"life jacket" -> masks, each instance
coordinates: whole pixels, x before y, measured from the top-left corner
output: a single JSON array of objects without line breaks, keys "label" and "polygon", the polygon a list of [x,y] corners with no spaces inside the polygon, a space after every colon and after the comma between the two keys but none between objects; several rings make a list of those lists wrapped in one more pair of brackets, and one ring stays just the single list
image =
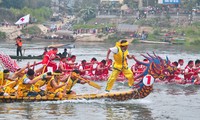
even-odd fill
[{"label": "life jacket", "polygon": [[60,69],[60,64],[66,71],[66,63],[61,61],[60,61],[58,69],[59,70],[63,72],[61,68]]},{"label": "life jacket", "polygon": [[22,78],[23,79],[20,79],[19,85],[18,88],[17,92],[18,90],[18,95],[21,96],[27,96],[27,93],[33,89],[32,87],[34,86],[31,84],[26,84],[22,83],[25,81],[23,80],[27,78],[27,77],[26,73]]},{"label": "life jacket", "polygon": [[22,47],[22,40],[21,42],[19,38],[16,42],[18,47]]},{"label": "life jacket", "polygon": [[103,74],[105,75],[108,75],[109,71],[109,66],[105,66],[107,67],[103,70]]},{"label": "life jacket", "polygon": [[54,59],[55,59],[56,55],[53,51],[54,50],[51,50],[49,51],[45,54],[42,62],[43,64],[47,64]]},{"label": "life jacket", "polygon": [[[97,68],[95,70],[95,75],[103,75],[103,71],[105,70],[97,70]],[[100,66],[101,66],[101,63],[98,63],[97,67]]]},{"label": "life jacket", "polygon": [[0,71],[0,86],[2,86],[6,84],[6,79],[4,79],[4,73]]},{"label": "life jacket", "polygon": [[[87,67],[91,69],[88,71],[88,75],[91,76],[93,76],[95,73],[96,68],[94,68],[94,65],[96,65],[96,63],[94,64],[87,65],[89,66]],[[97,63],[97,65],[98,65],[98,64]]]},{"label": "life jacket", "polygon": [[[189,74],[185,75],[184,73],[184,79],[187,80],[191,80],[193,75],[194,74]],[[193,69],[188,67],[187,65],[185,69],[185,70],[188,69],[188,73],[191,72],[193,72]]]},{"label": "life jacket", "polygon": [[194,74],[194,76],[197,76],[199,72],[200,68],[195,67],[193,70]]},{"label": "life jacket", "polygon": [[[90,68],[90,66],[85,65],[84,67],[81,63],[78,68],[80,71],[81,66],[83,70]],[[82,71],[81,70],[80,75],[86,75],[87,72],[88,74],[88,71]]]},{"label": "life jacket", "polygon": [[[54,75],[47,84],[46,88],[47,92],[54,93],[57,89],[53,87],[52,82],[55,78],[54,79]],[[58,86],[60,84],[60,80],[58,80],[57,82]]]},{"label": "life jacket", "polygon": [[70,76],[67,81],[66,91],[70,91],[74,85],[78,82],[78,79],[72,80]]},{"label": "life jacket", "polygon": [[[40,89],[40,87],[44,86],[47,82],[47,80],[41,80],[37,81],[33,86],[35,87],[33,87],[33,91],[38,92],[42,91]],[[47,74],[43,74],[39,76],[38,76],[35,78],[33,79],[36,79],[45,75]]]},{"label": "life jacket", "polygon": [[114,69],[120,70],[125,69],[129,68],[128,67],[127,60],[126,58],[128,54],[128,50],[127,50],[123,52],[120,47],[116,47],[118,48],[118,53],[114,54],[114,67],[113,65]]},{"label": "life jacket", "polygon": [[10,84],[9,85],[5,87],[5,93],[9,93],[8,94],[16,92],[17,91],[13,88],[17,85],[17,82],[13,81],[7,80],[6,84]]},{"label": "life jacket", "polygon": [[[74,69],[74,65],[72,65],[66,64],[66,70],[73,70]],[[69,75],[70,72],[71,71],[67,72]]]}]

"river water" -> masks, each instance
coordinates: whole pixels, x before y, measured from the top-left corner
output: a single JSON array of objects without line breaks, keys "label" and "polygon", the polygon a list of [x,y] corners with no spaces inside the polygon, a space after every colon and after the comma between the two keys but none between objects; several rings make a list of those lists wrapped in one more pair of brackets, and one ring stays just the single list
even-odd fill
[{"label": "river water", "polygon": [[[135,100],[130,100],[121,102],[104,99],[96,100],[73,100],[69,101],[43,102],[17,103],[0,103],[0,119],[29,119],[33,120],[44,119],[75,120],[133,120],[200,120],[200,87],[192,85],[183,85],[165,84],[155,83],[153,92],[150,95],[143,99]],[[152,53],[152,51],[163,58],[167,57],[172,61],[178,60],[180,58],[185,59],[185,66],[189,60],[195,60],[200,58],[200,47],[188,46],[166,45],[158,45],[136,44],[131,44],[129,47],[129,53],[135,55],[138,59],[142,60],[144,58],[139,55],[147,52]],[[72,54],[77,55],[77,63],[84,59],[89,60],[93,57],[96,57],[99,61],[106,58],[106,53],[109,47],[113,47],[113,44],[107,43],[75,43],[75,48],[71,49]],[[78,94],[89,93],[103,93],[107,82],[96,82],[104,88],[100,91],[96,90],[88,85],[77,85],[73,88]],[[15,55],[16,53],[14,43],[0,43],[0,50],[9,55]],[[32,43],[31,42],[24,44],[24,48],[38,48],[46,46],[50,44],[59,44],[57,43],[48,42]],[[128,89],[127,83],[121,82],[116,82],[114,88],[113,86],[113,91]],[[25,50],[25,55],[39,55],[43,53],[42,49],[29,49]],[[36,60],[25,60],[17,62],[20,66],[24,66],[29,61],[32,63]],[[129,60],[129,66],[135,62],[133,60]],[[59,52],[63,52],[63,47],[61,50],[59,47]]]}]

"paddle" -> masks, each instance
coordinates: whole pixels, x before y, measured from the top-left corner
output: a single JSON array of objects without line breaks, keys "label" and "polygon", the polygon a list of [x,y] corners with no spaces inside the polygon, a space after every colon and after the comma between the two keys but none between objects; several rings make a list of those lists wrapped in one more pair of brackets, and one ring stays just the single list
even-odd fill
[{"label": "paddle", "polygon": [[101,88],[101,86],[100,86],[94,82],[83,78],[77,75],[77,77],[81,80],[85,81],[86,82],[91,86],[96,88],[100,90]]},{"label": "paddle", "polygon": [[13,81],[3,86],[3,88],[4,88],[18,81]]},{"label": "paddle", "polygon": [[[73,44],[56,44],[52,45],[48,45],[47,48],[54,48],[54,47],[58,48],[63,47],[63,48],[67,48],[72,49],[70,48],[75,48],[75,45]],[[43,49],[46,47],[39,47],[37,48],[24,48],[23,51],[24,49],[23,56],[25,54],[25,50],[32,50],[39,49]]]},{"label": "paddle", "polygon": [[54,47],[59,48],[60,47],[68,48],[72,49],[70,48],[75,48],[75,45],[73,44],[55,44],[53,45],[48,45],[48,48],[53,48]]}]

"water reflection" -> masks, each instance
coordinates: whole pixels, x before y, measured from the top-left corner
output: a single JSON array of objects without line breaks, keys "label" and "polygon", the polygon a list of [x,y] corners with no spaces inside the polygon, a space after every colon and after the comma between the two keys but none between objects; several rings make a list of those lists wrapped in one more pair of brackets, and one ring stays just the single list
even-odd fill
[{"label": "water reflection", "polygon": [[[11,103],[7,104],[3,103],[0,103],[0,119],[32,119],[34,120],[39,119],[80,120],[112,120],[125,119],[132,120],[134,119],[139,120],[170,119],[186,119],[199,118],[198,114],[200,97],[199,98],[200,90],[199,86],[189,85],[155,84],[153,93],[148,96],[145,100],[148,99],[154,103],[149,105],[143,104],[134,104],[127,101],[123,103],[116,102],[112,103],[102,102],[97,99],[97,103],[92,101],[88,102],[61,102],[53,103],[55,102],[27,103]],[[187,62],[190,59],[196,60],[195,59],[200,56],[199,47],[187,46],[161,45],[134,44],[133,44],[129,45],[129,52],[137,57],[142,60],[143,58],[138,54],[148,52],[155,51],[159,56],[164,57],[168,56],[171,61],[179,60],[177,59],[182,58]],[[77,55],[77,62],[79,62],[83,59],[89,60],[93,57],[97,57],[98,60],[105,59],[108,48],[114,46],[114,44],[102,43],[75,43],[76,47],[75,49],[72,49],[72,53]],[[6,51],[6,54],[11,54],[15,55],[16,53],[14,44],[2,43],[4,44],[0,44],[0,51]],[[42,43],[32,44],[23,44],[28,47],[41,47],[49,45],[47,41],[46,43]],[[123,83],[116,83],[115,89],[127,89],[127,82]],[[41,54],[41,50],[31,50],[26,52],[26,54],[38,55]],[[22,60],[24,61],[18,62],[19,66],[24,66],[29,61],[32,63],[36,60]],[[78,87],[80,92],[84,91],[84,88]],[[106,84],[102,82],[98,84],[105,86]],[[183,113],[182,114],[182,110],[188,111]],[[59,52],[64,51],[61,48]],[[13,47],[10,50],[9,47]],[[60,43],[63,44],[68,44],[66,43]],[[190,111],[187,109],[190,108]],[[132,60],[129,62],[133,62]]]},{"label": "water reflection", "polygon": [[109,120],[122,120],[120,119],[127,120],[154,120],[152,116],[152,112],[144,105],[132,104],[106,104],[106,113],[105,111],[106,115],[106,119]]},{"label": "water reflection", "polygon": [[188,96],[191,95],[195,95],[199,94],[200,89],[199,86],[200,85],[192,85],[194,84],[190,85],[186,85],[174,84],[162,84],[156,83],[155,87],[156,86],[155,88],[154,86],[154,93],[158,93],[165,92],[169,95],[176,95],[174,96],[180,95],[184,95]]},{"label": "water reflection", "polygon": [[200,90],[199,85],[188,85],[190,86],[186,86],[185,89],[182,90],[184,91],[186,96],[190,95],[194,95],[198,94],[199,90]]}]

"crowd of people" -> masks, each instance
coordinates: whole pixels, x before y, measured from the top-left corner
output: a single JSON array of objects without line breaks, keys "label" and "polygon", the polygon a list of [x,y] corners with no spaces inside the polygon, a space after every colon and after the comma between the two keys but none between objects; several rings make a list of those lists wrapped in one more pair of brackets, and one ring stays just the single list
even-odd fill
[{"label": "crowd of people", "polygon": [[[114,82],[121,71],[129,80],[128,86],[132,87],[134,81],[132,71],[128,68],[126,58],[132,59],[130,58],[134,57],[128,54],[128,43],[125,39],[120,42],[118,42],[116,46],[108,50],[107,59],[105,60],[101,60],[99,63],[96,58],[92,58],[89,63],[85,60],[82,60],[80,64],[77,64],[75,55],[66,56],[66,51],[65,49],[61,57],[57,55],[58,51],[57,47],[50,50],[44,52],[44,56],[42,62],[41,61],[42,67],[35,70],[36,62],[32,65],[28,64],[23,68],[19,69],[14,73],[10,76],[10,72],[8,69],[4,69],[3,72],[0,72],[0,95],[13,95],[21,97],[32,96],[40,96],[57,97],[61,98],[69,94],[75,94],[72,88],[77,82],[82,84],[86,83],[82,77],[90,76],[99,77],[100,80],[104,75],[108,76],[109,70],[111,70],[112,61],[109,57],[110,52],[115,52],[114,59],[114,67],[112,70],[113,72],[109,78],[109,81],[106,88],[106,91],[110,91]],[[58,65],[54,60],[56,58],[61,59]],[[43,90],[42,86],[46,86]],[[124,63],[120,63],[121,60]]]},{"label": "crowd of people", "polygon": [[186,66],[184,68],[183,64],[184,66],[184,61],[183,59],[179,59],[179,60],[172,63],[172,65],[176,67],[177,69],[174,73],[174,74],[168,77],[167,80],[168,82],[173,81],[181,84],[192,83],[196,84],[200,84],[200,60],[198,59],[194,61],[193,60],[189,60]]},{"label": "crowd of people", "polygon": [[[194,61],[190,59],[186,66],[184,66],[184,60],[182,59],[177,60],[179,61],[175,61],[171,63],[171,66],[175,67],[176,71],[171,74],[167,74],[164,80],[156,79],[156,82],[163,82],[161,81],[172,83],[170,82],[174,82],[180,84],[188,84],[186,83],[193,84],[200,84],[200,60],[198,59]],[[142,73],[146,68],[147,67],[136,62],[131,68],[133,72],[136,76]],[[148,62],[148,60],[146,59],[144,59],[143,62]]]},{"label": "crowd of people", "polygon": [[[0,74],[0,96],[5,95],[3,96],[12,95],[23,97],[30,96],[40,96],[57,97],[61,98],[66,96],[70,94],[76,94],[76,92],[72,90],[73,86],[77,83],[85,84],[87,82],[79,78],[94,79],[107,79],[107,84],[105,90],[106,92],[110,92],[117,78],[123,75],[123,79],[128,78],[128,85],[131,89],[134,84],[135,79],[137,75],[141,74],[146,68],[145,66],[140,64],[137,62],[129,69],[127,61],[129,59],[135,59],[135,55],[130,55],[128,51],[128,47],[129,43],[125,40],[121,40],[113,47],[108,49],[107,55],[105,60],[98,61],[95,57],[89,61],[83,60],[78,64],[76,61],[76,55],[69,55],[66,48],[62,54],[58,54],[58,49],[54,47],[50,50],[45,49],[43,56],[43,60],[39,63],[43,65],[39,68],[35,69],[36,63],[32,65],[28,64],[23,68],[18,69],[15,73],[11,74],[8,69],[4,69]],[[183,68],[184,61],[181,59],[174,62],[170,65],[177,68],[175,72],[166,76],[166,81],[170,82],[173,81],[183,84],[188,83],[200,84],[200,79],[199,75],[200,71],[200,61],[198,58],[195,62],[190,60],[185,68]],[[58,64],[54,61],[57,57],[60,60]],[[109,57],[111,52],[113,55],[113,61]],[[149,62],[145,58],[143,62]],[[183,78],[179,77],[183,74]],[[111,74],[108,73],[112,70]]]}]

